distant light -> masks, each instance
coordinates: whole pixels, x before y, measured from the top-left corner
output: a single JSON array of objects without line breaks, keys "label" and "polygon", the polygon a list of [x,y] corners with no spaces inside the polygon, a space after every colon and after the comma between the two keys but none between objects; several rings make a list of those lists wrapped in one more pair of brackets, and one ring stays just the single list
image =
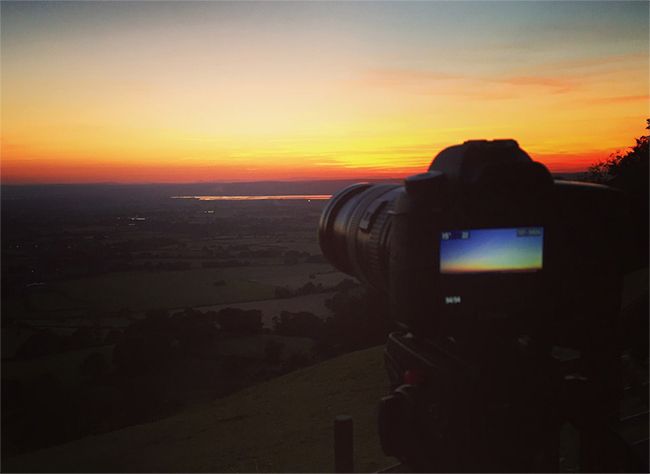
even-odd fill
[{"label": "distant light", "polygon": [[185,196],[169,196],[173,199],[192,199],[202,201],[243,201],[288,200],[327,200],[331,198],[331,195],[326,195],[207,195]]}]

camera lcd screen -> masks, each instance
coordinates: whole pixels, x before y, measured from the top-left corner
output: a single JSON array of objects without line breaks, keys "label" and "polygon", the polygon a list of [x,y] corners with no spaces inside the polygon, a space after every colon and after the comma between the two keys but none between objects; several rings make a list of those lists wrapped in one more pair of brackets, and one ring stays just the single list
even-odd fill
[{"label": "camera lcd screen", "polygon": [[542,269],[543,243],[543,227],[518,227],[510,228],[474,229],[442,232],[440,238],[440,273],[445,274],[457,274],[523,272],[534,272]]}]

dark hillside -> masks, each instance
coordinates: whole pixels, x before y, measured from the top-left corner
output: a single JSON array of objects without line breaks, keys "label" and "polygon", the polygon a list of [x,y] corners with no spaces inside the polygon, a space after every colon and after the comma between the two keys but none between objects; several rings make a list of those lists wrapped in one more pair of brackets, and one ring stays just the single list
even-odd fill
[{"label": "dark hillside", "polygon": [[376,432],[376,408],[379,398],[386,393],[386,381],[381,348],[377,347],[344,355],[315,366],[294,372],[200,407],[154,423],[144,424],[76,441],[3,461],[2,470],[6,472],[333,472],[333,418],[340,414],[352,414],[355,424],[355,471],[372,472],[395,463],[382,454]]}]

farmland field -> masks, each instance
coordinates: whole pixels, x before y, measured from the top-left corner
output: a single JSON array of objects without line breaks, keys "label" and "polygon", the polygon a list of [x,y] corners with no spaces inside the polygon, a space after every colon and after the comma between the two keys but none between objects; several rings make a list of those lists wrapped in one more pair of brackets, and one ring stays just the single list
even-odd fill
[{"label": "farmland field", "polygon": [[[347,277],[323,260],[317,240],[317,224],[323,203],[291,201],[226,203],[171,199],[156,187],[127,193],[120,187],[106,191],[97,200],[75,199],[73,187],[51,199],[32,198],[3,201],[2,278],[2,359],[3,403],[7,400],[11,418],[3,419],[3,453],[12,456],[95,434],[161,419],[319,360],[338,348],[341,342],[332,335],[316,340],[312,328],[323,329],[319,320],[307,317],[296,323],[299,332],[275,329],[272,320],[283,312],[310,313],[323,320],[333,315],[324,302],[333,296]],[[22,396],[31,387],[41,387],[28,398]]]},{"label": "farmland field", "polygon": [[[154,309],[174,309],[192,307],[208,307],[229,305],[261,300],[267,308],[277,286],[294,290],[309,282],[331,288],[344,279],[345,275],[335,271],[327,264],[302,263],[295,265],[273,265],[210,269],[196,269],[155,273],[145,272],[121,272],[82,279],[66,280],[49,284],[51,289],[68,298],[59,297],[62,303],[52,304],[52,292],[35,295],[32,299],[37,308],[67,308],[60,313],[61,318],[78,318],[78,311],[68,307],[75,303],[77,308],[92,312],[108,312],[126,309],[138,312]],[[302,302],[307,304],[303,311],[313,307],[313,300],[324,299],[303,297],[292,301],[278,300],[271,304],[272,310],[298,311]],[[29,316],[33,319],[43,318],[42,312]],[[317,310],[322,313],[323,305],[317,306]]]},{"label": "farmland field", "polygon": [[[89,307],[110,311],[125,308],[137,311],[159,308],[178,308],[200,306],[224,302],[236,302],[270,298],[274,294],[272,285],[241,278],[232,278],[223,271],[208,269],[197,269],[184,271],[170,271],[158,273],[147,273],[139,272],[117,273],[86,279],[60,282],[53,285],[69,294],[73,298],[85,301]],[[224,284],[214,285],[222,280]]]},{"label": "farmland field", "polygon": [[100,353],[110,362],[114,345],[110,345],[84,349],[77,351],[67,352],[50,356],[26,360],[16,360],[3,363],[2,368],[2,378],[11,379],[26,380],[35,378],[46,374],[50,374],[58,379],[64,386],[71,386],[79,383],[79,366],[84,359],[91,354],[96,353]]}]

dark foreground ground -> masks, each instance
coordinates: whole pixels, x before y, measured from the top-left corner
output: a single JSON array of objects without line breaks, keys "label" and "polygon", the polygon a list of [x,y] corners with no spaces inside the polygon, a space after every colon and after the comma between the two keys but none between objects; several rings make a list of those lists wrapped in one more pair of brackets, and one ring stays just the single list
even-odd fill
[{"label": "dark foreground ground", "polygon": [[69,443],[7,460],[2,469],[7,472],[334,472],[333,421],[336,415],[347,414],[354,416],[355,468],[360,472],[372,472],[395,463],[382,454],[376,432],[376,404],[387,388],[380,347],[353,353],[325,362],[318,366],[299,370],[198,408],[181,413],[157,422],[139,425]]}]

